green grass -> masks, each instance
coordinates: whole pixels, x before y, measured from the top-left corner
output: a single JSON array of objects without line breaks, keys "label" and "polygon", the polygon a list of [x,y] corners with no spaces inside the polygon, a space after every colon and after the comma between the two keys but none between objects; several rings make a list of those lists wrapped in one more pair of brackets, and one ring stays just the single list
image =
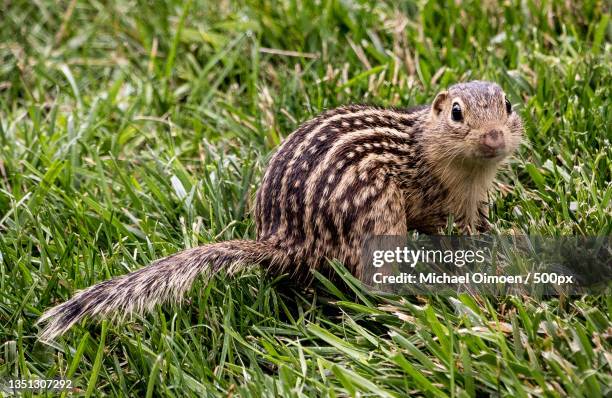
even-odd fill
[{"label": "green grass", "polygon": [[470,296],[409,298],[375,296],[358,288],[345,276],[350,289],[339,291],[321,283],[308,291],[286,288],[287,279],[267,279],[259,269],[197,285],[181,308],[161,307],[154,314],[119,324],[82,323],[51,347],[37,342],[35,321],[45,308],[63,301],[78,289],[129,271],[184,248],[218,240],[255,237],[249,212],[267,160],[279,141],[305,120],[327,108],[353,102],[400,106],[425,103],[448,84],[477,78],[498,81],[525,120],[527,142],[498,178],[503,188],[492,195],[492,220],[498,230],[554,235],[612,235],[612,150],[610,145],[612,66],[609,2],[601,1],[567,2],[539,1],[449,1],[443,5],[422,2],[296,1],[112,1],[5,1],[0,34],[0,378],[70,378],[84,394],[122,396],[406,396],[604,396],[612,394],[612,296],[591,296],[534,301],[526,297],[476,298]]}]

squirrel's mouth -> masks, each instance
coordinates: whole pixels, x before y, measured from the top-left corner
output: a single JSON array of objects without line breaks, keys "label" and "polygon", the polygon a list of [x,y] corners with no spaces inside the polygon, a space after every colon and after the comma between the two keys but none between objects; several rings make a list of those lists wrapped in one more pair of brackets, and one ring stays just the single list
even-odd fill
[{"label": "squirrel's mouth", "polygon": [[504,150],[495,150],[491,151],[487,150],[488,151],[479,150],[475,155],[476,158],[487,162],[491,162],[500,161],[506,157],[508,153]]},{"label": "squirrel's mouth", "polygon": [[480,145],[476,152],[476,156],[487,159],[492,159],[501,158],[506,156],[508,152],[506,149],[505,145],[501,145],[497,147],[491,147]]},{"label": "squirrel's mouth", "polygon": [[492,159],[505,156],[505,152],[501,151],[493,151],[491,152],[481,152],[481,157],[484,158],[488,159]]}]

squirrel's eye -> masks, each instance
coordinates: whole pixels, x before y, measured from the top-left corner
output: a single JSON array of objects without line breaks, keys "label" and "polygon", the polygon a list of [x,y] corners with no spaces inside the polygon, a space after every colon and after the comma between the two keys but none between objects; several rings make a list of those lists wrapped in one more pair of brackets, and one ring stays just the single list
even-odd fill
[{"label": "squirrel's eye", "polygon": [[512,106],[510,102],[506,97],[505,99],[505,103],[507,114],[511,114],[512,112]]},{"label": "squirrel's eye", "polygon": [[463,117],[461,107],[458,103],[453,103],[451,111],[451,116],[453,121],[459,122],[459,121],[463,120]]}]

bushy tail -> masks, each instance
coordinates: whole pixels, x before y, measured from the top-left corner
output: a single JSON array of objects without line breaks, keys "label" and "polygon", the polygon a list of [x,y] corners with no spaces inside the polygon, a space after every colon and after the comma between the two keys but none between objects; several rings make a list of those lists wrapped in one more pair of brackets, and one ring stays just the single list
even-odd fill
[{"label": "bushy tail", "polygon": [[236,240],[204,245],[183,251],[157,261],[132,273],[102,282],[79,292],[68,301],[46,311],[37,322],[46,324],[40,335],[40,340],[51,340],[67,331],[70,327],[82,319],[98,316],[106,317],[123,316],[134,312],[141,313],[152,310],[155,305],[170,301],[179,302],[184,294],[189,289],[196,278],[202,274],[206,279],[224,267],[230,275],[251,264],[267,263],[271,266],[282,261],[282,253],[268,243],[258,241]]}]

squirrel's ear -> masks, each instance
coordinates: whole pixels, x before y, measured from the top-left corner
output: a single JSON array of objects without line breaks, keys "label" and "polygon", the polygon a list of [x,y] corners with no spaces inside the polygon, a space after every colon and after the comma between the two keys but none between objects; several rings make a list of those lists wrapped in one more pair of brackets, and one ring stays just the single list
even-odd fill
[{"label": "squirrel's ear", "polygon": [[444,104],[446,103],[448,99],[448,95],[447,91],[443,91],[439,93],[438,93],[434,100],[432,104],[432,111],[433,115],[437,117],[442,112]]}]

